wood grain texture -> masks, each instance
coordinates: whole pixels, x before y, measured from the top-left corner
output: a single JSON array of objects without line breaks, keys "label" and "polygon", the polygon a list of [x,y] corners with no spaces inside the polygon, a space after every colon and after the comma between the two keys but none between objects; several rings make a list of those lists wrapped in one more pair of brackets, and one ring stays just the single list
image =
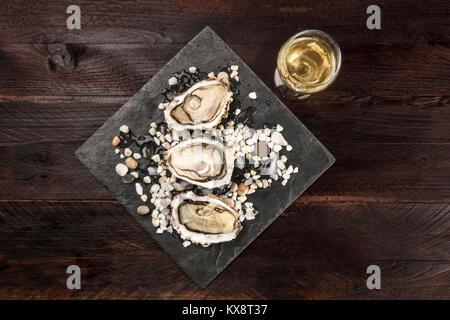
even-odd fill
[{"label": "wood grain texture", "polygon": [[[432,298],[439,292],[444,293],[450,291],[450,244],[448,240],[450,224],[449,204],[393,203],[376,203],[366,204],[342,203],[303,205],[293,205],[205,290],[198,289],[158,246],[133,220],[119,204],[112,202],[0,202],[0,286],[4,298],[171,298],[276,299],[299,298],[309,299],[326,298]],[[65,268],[71,264],[81,265],[83,275],[83,290],[76,292],[65,289]],[[372,264],[379,264],[382,269],[382,290],[367,291],[365,269]]]},{"label": "wood grain texture", "polygon": [[[72,69],[58,68],[56,63],[58,55],[52,54],[54,48],[49,49],[46,44],[2,44],[0,48],[0,58],[5,64],[5,69],[0,74],[1,96],[34,95],[65,95],[70,96],[89,95],[121,95],[131,96],[147,82],[184,45],[156,44],[72,44],[68,50],[73,53],[76,66]],[[342,45],[343,66],[339,79],[327,92],[336,96],[351,97],[384,96],[403,97],[411,95],[415,97],[428,96],[439,97],[448,96],[448,86],[449,82],[447,69],[450,58],[450,51],[446,45],[425,45],[421,43],[410,45],[391,43],[369,43],[365,44]],[[280,45],[269,44],[239,44],[230,46],[261,78],[271,88],[276,57]]]},{"label": "wood grain texture", "polygon": [[[156,1],[77,1],[82,10],[82,30],[68,31],[65,26],[67,4],[60,1],[21,0],[0,2],[0,298],[59,299],[65,298],[226,299],[402,299],[450,299],[450,107],[449,102],[450,32],[448,2],[440,0],[377,1],[382,11],[382,30],[368,30],[365,26],[367,2],[315,0],[205,1],[200,0]],[[337,163],[301,197],[205,290],[199,290],[111,196],[107,190],[75,159],[73,152],[205,25],[210,25],[271,89],[277,51],[289,36],[301,29],[321,29],[333,35],[341,46],[343,57],[342,72],[331,88],[302,102],[284,101],[290,109],[336,157]],[[80,264],[83,274],[83,290],[75,292],[67,290],[65,268],[70,264]],[[378,264],[382,271],[382,290],[366,290],[366,270],[369,264]]]}]

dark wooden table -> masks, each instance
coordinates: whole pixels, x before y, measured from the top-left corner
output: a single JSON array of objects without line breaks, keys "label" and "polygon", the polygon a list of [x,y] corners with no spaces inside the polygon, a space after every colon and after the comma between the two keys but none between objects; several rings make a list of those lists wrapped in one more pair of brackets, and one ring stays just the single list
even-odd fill
[{"label": "dark wooden table", "polygon": [[[372,1],[241,1],[76,1],[81,8],[82,30],[67,30],[65,1],[3,1],[0,5],[0,298],[48,298],[241,299],[351,299],[450,298],[450,89],[449,1],[380,1],[382,30],[368,30],[366,8]],[[337,158],[336,163],[205,290],[199,289],[75,158],[74,151],[205,25],[210,25],[260,77],[270,88],[278,49],[289,36],[301,29],[321,29],[333,35],[342,48],[343,66],[337,82],[326,91],[301,102],[284,102]],[[72,264],[80,265],[82,272],[82,290],[66,289],[66,267]],[[368,290],[366,268],[374,264],[381,267],[381,290]]]}]

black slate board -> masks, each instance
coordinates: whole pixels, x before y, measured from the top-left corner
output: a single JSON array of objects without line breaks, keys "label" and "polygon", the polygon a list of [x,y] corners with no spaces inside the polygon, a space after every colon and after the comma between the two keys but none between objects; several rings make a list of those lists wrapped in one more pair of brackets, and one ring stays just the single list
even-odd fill
[{"label": "black slate board", "polygon": [[[148,82],[76,151],[77,158],[109,189],[111,193],[192,279],[199,286],[204,288],[235,258],[323,173],[334,163],[335,159],[328,151],[269,89],[257,76],[214,32],[210,27],[206,27],[180,51]],[[284,128],[283,135],[293,147],[292,151],[287,153],[289,163],[300,168],[299,173],[293,175],[285,187],[281,186],[280,180],[267,189],[259,189],[247,198],[259,208],[259,213],[254,220],[244,222],[244,230],[231,242],[213,245],[206,248],[195,245],[184,248],[181,241],[169,233],[157,234],[151,222],[151,215],[141,216],[137,214],[136,209],[142,202],[135,192],[134,184],[129,185],[122,183],[121,179],[115,172],[115,165],[120,161],[111,144],[112,137],[118,134],[119,128],[122,124],[126,124],[138,135],[146,133],[151,122],[161,120],[164,115],[157,105],[164,100],[161,94],[167,86],[172,73],[195,66],[206,72],[217,72],[222,68],[231,65],[239,65],[241,99],[242,107],[253,105],[257,107],[255,115],[255,129],[262,128],[263,123],[281,124]],[[253,91],[257,93],[257,100],[249,100],[248,93]]]}]

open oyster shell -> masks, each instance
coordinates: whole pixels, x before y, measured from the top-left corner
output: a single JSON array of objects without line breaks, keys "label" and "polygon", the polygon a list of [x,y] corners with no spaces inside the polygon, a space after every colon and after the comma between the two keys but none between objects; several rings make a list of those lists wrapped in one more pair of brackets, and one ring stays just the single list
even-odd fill
[{"label": "open oyster shell", "polygon": [[232,101],[233,94],[230,89],[230,85],[227,72],[220,72],[217,78],[209,78],[203,81],[197,83],[180,95],[174,98],[172,102],[167,107],[164,112],[165,118],[168,125],[172,130],[181,131],[186,129],[191,130],[201,129],[202,130],[216,127],[220,123],[222,119],[228,115],[229,106]]},{"label": "open oyster shell", "polygon": [[187,192],[174,197],[171,204],[172,208],[171,221],[173,228],[179,233],[181,238],[198,244],[207,245],[217,243],[230,241],[234,239],[242,229],[237,212],[221,199],[215,196],[198,196],[191,192]]},{"label": "open oyster shell", "polygon": [[234,167],[234,159],[232,149],[227,147],[220,141],[207,138],[196,138],[184,141],[169,149],[166,153],[165,158],[168,168],[174,176],[178,178],[199,186],[210,189],[222,186],[230,182]]}]

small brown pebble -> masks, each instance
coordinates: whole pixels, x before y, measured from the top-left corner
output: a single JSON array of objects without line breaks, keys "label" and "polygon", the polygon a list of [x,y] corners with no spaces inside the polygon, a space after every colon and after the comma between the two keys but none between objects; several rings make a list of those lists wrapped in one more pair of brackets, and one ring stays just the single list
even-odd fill
[{"label": "small brown pebble", "polygon": [[115,136],[112,141],[112,146],[116,147],[117,146],[120,144],[120,138],[117,136]]},{"label": "small brown pebble", "polygon": [[138,214],[143,215],[145,215],[149,213],[150,211],[149,207],[147,206],[139,206],[137,209]]},{"label": "small brown pebble", "polygon": [[233,199],[229,198],[223,198],[222,201],[224,202],[229,206],[233,208],[234,208],[234,203]]},{"label": "small brown pebble", "polygon": [[134,159],[130,157],[126,159],[125,163],[128,168],[132,169],[136,169],[138,165],[138,162]]},{"label": "small brown pebble", "polygon": [[243,196],[248,193],[249,186],[245,185],[244,183],[240,183],[239,188],[238,186],[238,190],[237,192],[239,196]]}]

